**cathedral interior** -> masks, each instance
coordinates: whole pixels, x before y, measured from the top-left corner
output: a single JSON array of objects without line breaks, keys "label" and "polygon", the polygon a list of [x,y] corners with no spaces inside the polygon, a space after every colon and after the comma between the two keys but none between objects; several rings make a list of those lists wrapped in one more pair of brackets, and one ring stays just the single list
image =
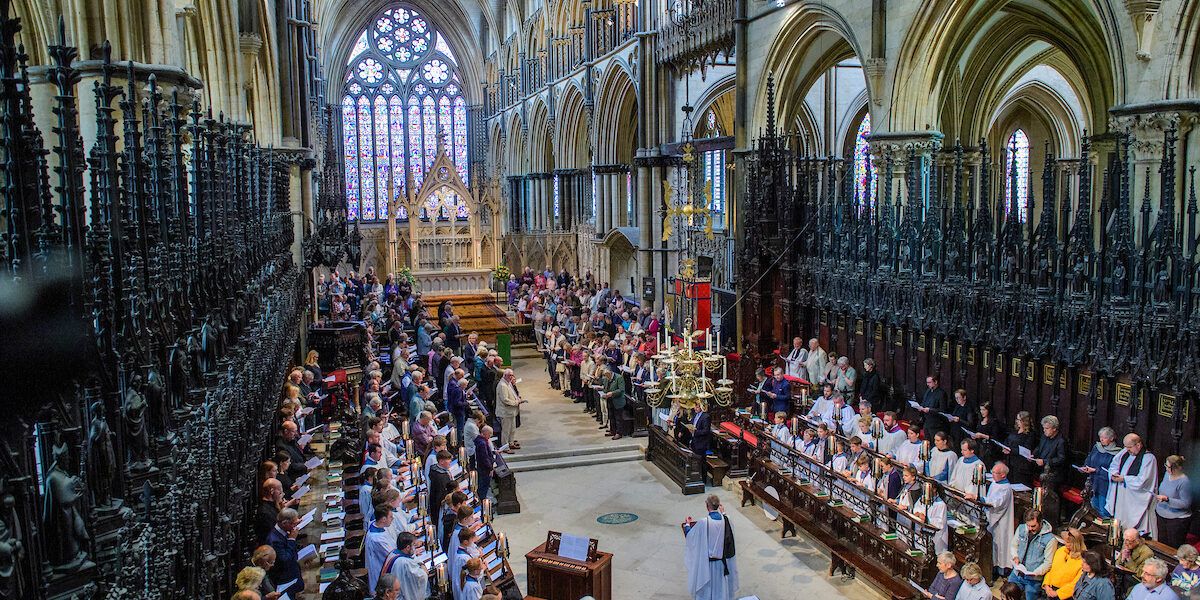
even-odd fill
[{"label": "cathedral interior", "polygon": [[[1200,145],[1200,0],[0,0],[0,258],[0,352],[13,385],[0,435],[0,599],[137,598],[229,598],[252,551],[262,463],[275,455],[281,382],[318,346],[325,375],[340,369],[334,395],[357,407],[367,364],[325,364],[354,345],[348,329],[330,334],[325,282],[353,272],[403,279],[428,297],[502,297],[509,276],[528,268],[590,277],[681,328],[685,317],[711,325],[733,397],[714,407],[713,426],[758,414],[757,370],[779,368],[795,340],[811,339],[857,367],[869,358],[883,381],[879,401],[902,414],[935,376],[1002,421],[1054,416],[1077,465],[1102,427],[1137,436],[1159,457],[1191,456],[1198,429],[1190,407],[1200,396],[1200,209],[1196,187]],[[499,298],[499,335],[534,348],[533,329]],[[919,580],[934,575],[934,552],[917,562],[882,562]],[[1077,474],[1062,480],[1063,526]],[[323,429],[332,467],[339,436]],[[365,598],[349,583],[329,598]],[[652,597],[620,586],[608,598]],[[321,598],[315,586],[291,598]],[[363,433],[347,423],[342,442]],[[794,496],[802,514],[820,514]]]}]

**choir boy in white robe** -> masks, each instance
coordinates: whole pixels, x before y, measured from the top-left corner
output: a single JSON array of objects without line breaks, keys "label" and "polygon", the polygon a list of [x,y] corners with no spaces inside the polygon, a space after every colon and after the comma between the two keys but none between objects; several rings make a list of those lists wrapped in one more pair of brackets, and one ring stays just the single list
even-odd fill
[{"label": "choir boy in white robe", "polygon": [[786,450],[783,444],[790,445],[792,442],[792,437],[789,429],[786,423],[787,416],[785,412],[776,412],[774,415],[774,425],[770,428],[770,433],[781,442],[772,442],[771,446],[773,453],[781,456],[786,454]]},{"label": "choir boy in white robe", "polygon": [[823,394],[817,398],[806,414],[807,419],[815,423],[828,422],[833,419],[833,397],[834,393],[832,384],[827,384],[823,386]]},{"label": "choir boy in white robe", "polygon": [[368,578],[368,586],[370,593],[374,593],[375,586],[382,569],[382,567],[388,556],[395,548],[395,539],[389,532],[393,514],[385,504],[375,508],[376,518],[368,526],[364,544],[365,562]]},{"label": "choir boy in white robe", "polygon": [[884,414],[883,419],[884,431],[878,445],[877,451],[883,454],[894,455],[896,448],[906,441],[906,434],[904,429],[899,423],[895,412],[889,411]]},{"label": "choir boy in white robe", "polygon": [[897,461],[906,465],[911,465],[919,469],[923,469],[924,464],[920,457],[923,446],[923,443],[919,436],[921,431],[916,427],[911,427],[907,432],[907,440],[895,448],[894,455]]},{"label": "choir boy in white robe", "polygon": [[[982,500],[988,510],[988,529],[992,536],[993,548],[993,562],[997,569],[1005,569],[1006,560],[1015,530],[1012,486],[1007,479],[1009,469],[1004,462],[996,462],[991,469],[992,479],[986,495]],[[978,499],[974,493],[969,492],[964,495],[969,499]]]},{"label": "choir boy in white robe", "polygon": [[948,435],[944,432],[937,432],[934,438],[934,447],[931,451],[927,472],[928,476],[941,483],[948,483],[951,473],[958,460],[957,454],[950,449],[950,441]]},{"label": "choir boy in white robe", "polygon": [[839,394],[834,396],[834,402],[833,419],[827,422],[831,428],[835,430],[840,434],[847,437],[857,434],[858,429],[857,424],[859,415],[855,412],[853,408],[846,404],[843,396]]},{"label": "choir boy in white robe", "polygon": [[389,573],[397,577],[400,581],[401,593],[399,597],[408,600],[422,600],[428,597],[429,591],[427,570],[415,558],[415,546],[416,536],[410,533],[401,533],[396,543],[397,548],[389,554],[381,569],[385,573]]},{"label": "choir boy in white robe", "polygon": [[725,557],[726,535],[731,532],[718,496],[710,495],[706,500],[707,516],[697,522],[689,516],[683,525],[685,537],[685,562],[688,572],[688,593],[696,600],[733,600],[739,584],[735,557]]},{"label": "choir boy in white robe", "polygon": [[1123,443],[1124,447],[1113,459],[1108,468],[1110,473],[1106,508],[1123,527],[1128,527],[1150,533],[1151,537],[1157,537],[1157,520],[1155,516],[1156,490],[1158,486],[1158,470],[1155,456],[1144,448],[1143,440],[1136,434],[1131,433],[1125,436]]},{"label": "choir boy in white robe", "polygon": [[804,347],[802,338],[798,337],[793,339],[793,346],[789,353],[784,357],[787,367],[787,373],[788,375],[810,381],[807,372],[806,364],[808,357],[808,350]]},{"label": "choir boy in white robe", "polygon": [[876,486],[876,481],[870,467],[871,462],[869,456],[865,455],[860,455],[853,467],[852,478],[856,485],[857,485],[865,491],[855,494],[865,499],[873,492]]},{"label": "choir boy in white robe", "polygon": [[848,451],[846,443],[839,439],[834,440],[835,451],[831,461],[831,466],[834,471],[848,475],[853,465],[852,459]]},{"label": "choir boy in white robe", "polygon": [[955,465],[951,473],[949,481],[949,486],[963,493],[971,492],[978,495],[982,486],[982,477],[980,477],[981,484],[977,485],[973,483],[975,471],[984,463],[976,454],[978,447],[978,442],[969,438],[963,440],[959,446],[963,456]]},{"label": "choir boy in white robe", "polygon": [[933,538],[935,553],[947,552],[949,538],[948,529],[947,508],[945,503],[935,490],[935,492],[930,503],[926,504],[923,496],[917,500],[911,511],[919,516],[923,516],[926,523],[938,529]]},{"label": "choir boy in white robe", "polygon": [[857,437],[861,440],[865,448],[870,450],[877,451],[876,439],[871,435],[870,426],[870,422],[860,417],[857,424],[857,431],[855,435]]},{"label": "choir boy in white robe", "polygon": [[[478,538],[475,532],[469,529],[461,529],[458,536],[458,547],[453,555],[448,558],[448,569],[451,579],[456,582],[460,579],[462,571],[470,559],[482,557],[482,551],[476,545]],[[453,591],[454,600],[461,600],[460,591],[457,585]]]},{"label": "choir boy in white robe", "polygon": [[817,461],[823,461],[823,450],[814,430],[810,428],[804,430],[802,436],[793,441],[793,446],[804,454]]}]

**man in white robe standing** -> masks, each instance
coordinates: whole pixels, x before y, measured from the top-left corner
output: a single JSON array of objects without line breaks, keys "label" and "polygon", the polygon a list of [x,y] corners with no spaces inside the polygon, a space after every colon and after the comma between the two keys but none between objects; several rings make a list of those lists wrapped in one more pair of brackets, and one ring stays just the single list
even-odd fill
[{"label": "man in white robe standing", "polygon": [[380,571],[394,575],[399,579],[401,592],[399,598],[406,600],[425,600],[428,596],[428,574],[424,567],[414,558],[416,536],[406,532],[398,536],[396,549],[389,553]]},{"label": "man in white robe standing", "polygon": [[[1014,521],[1013,494],[1011,485],[1007,479],[1009,469],[1004,462],[996,462],[991,469],[992,481],[983,500],[988,510],[988,529],[992,536],[993,546],[993,563],[998,569],[1010,562],[1006,560],[1015,530]],[[964,494],[969,499],[978,499],[974,493]]]},{"label": "man in white robe standing", "polygon": [[1155,456],[1145,449],[1142,439],[1137,434],[1129,433],[1123,440],[1124,447],[1113,459],[1108,468],[1110,473],[1106,509],[1124,527],[1134,528],[1142,532],[1148,532],[1152,538],[1157,538],[1157,520],[1155,516],[1156,489],[1158,488],[1158,469]]},{"label": "man in white robe standing", "polygon": [[[950,476],[949,486],[961,492],[979,494],[983,483],[983,472],[982,467],[983,463],[976,454],[978,447],[978,442],[973,439],[965,439],[959,444],[962,452],[962,457],[954,466]],[[977,469],[979,473],[979,478],[976,477]],[[978,479],[979,483],[974,483]]]},{"label": "man in white robe standing", "polygon": [[806,369],[809,376],[808,381],[812,384],[818,385],[824,383],[824,374],[828,368],[828,354],[819,344],[817,338],[813,338],[809,340],[809,348],[808,357],[806,361]]},{"label": "man in white robe standing", "polygon": [[802,338],[796,336],[793,340],[793,346],[789,353],[784,357],[787,367],[787,374],[791,376],[811,381],[808,376],[806,365],[809,353],[803,344]]},{"label": "man in white robe standing", "polygon": [[688,572],[688,591],[695,600],[733,600],[739,584],[731,529],[719,499],[716,495],[710,495],[706,500],[707,516],[698,522],[689,516],[683,525],[685,536],[685,562]]}]

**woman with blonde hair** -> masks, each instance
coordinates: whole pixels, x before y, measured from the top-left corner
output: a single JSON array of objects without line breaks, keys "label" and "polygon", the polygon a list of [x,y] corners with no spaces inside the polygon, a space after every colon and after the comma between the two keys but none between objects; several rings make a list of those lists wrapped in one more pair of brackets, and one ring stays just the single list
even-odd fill
[{"label": "woman with blonde hair", "polygon": [[1037,436],[1032,430],[1032,417],[1028,411],[1021,411],[1016,414],[1014,425],[1015,429],[1007,437],[1003,443],[1008,449],[1001,449],[1005,461],[1010,467],[1009,482],[1032,486],[1034,478],[1034,465],[1030,460],[1009,458],[1007,454],[1015,455],[1019,453],[1018,447],[1023,447],[1032,453],[1037,444]]},{"label": "woman with blonde hair", "polygon": [[236,576],[235,582],[235,586],[238,591],[248,590],[257,592],[266,574],[262,568],[252,566],[243,568]]},{"label": "woman with blonde hair", "polygon": [[1165,459],[1165,475],[1160,482],[1155,510],[1158,527],[1158,540],[1174,549],[1183,545],[1192,519],[1191,507],[1192,496],[1189,478],[1184,472],[1184,457],[1172,454]]},{"label": "woman with blonde hair", "polygon": [[1062,535],[1063,545],[1056,549],[1053,556],[1050,569],[1043,578],[1043,590],[1047,597],[1063,599],[1070,598],[1074,595],[1075,587],[1082,573],[1083,553],[1087,550],[1081,530],[1069,528]]},{"label": "woman with blonde hair", "polygon": [[322,371],[318,363],[319,355],[317,351],[313,349],[310,349],[305,357],[304,368],[312,372],[314,376],[314,382],[319,388],[324,389],[324,379]]}]

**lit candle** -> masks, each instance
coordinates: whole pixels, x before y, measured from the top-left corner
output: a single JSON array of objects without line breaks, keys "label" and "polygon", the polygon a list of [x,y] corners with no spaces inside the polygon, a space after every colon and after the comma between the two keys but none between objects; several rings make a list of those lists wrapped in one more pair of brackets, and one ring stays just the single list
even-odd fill
[{"label": "lit candle", "polygon": [[472,493],[478,496],[477,489],[477,475],[475,471],[471,471],[469,474],[469,486]]},{"label": "lit candle", "polygon": [[[413,446],[411,441],[405,440],[404,444],[405,448],[406,460],[411,463],[413,460]],[[407,427],[407,423],[405,423],[405,427]]]},{"label": "lit candle", "polygon": [[[727,374],[727,360],[722,356],[722,379],[728,379]],[[718,345],[718,351],[719,349],[719,343]]]},{"label": "lit candle", "polygon": [[407,440],[409,437],[409,421],[406,419],[401,422],[401,429],[402,437]]},{"label": "lit candle", "polygon": [[449,433],[449,443],[450,447],[456,446],[457,436],[456,427],[451,426]]},{"label": "lit candle", "polygon": [[439,587],[442,593],[447,591],[448,586],[448,582],[446,576],[445,567],[445,563],[437,565],[437,578],[439,582]]},{"label": "lit candle", "polygon": [[466,450],[465,446],[459,448],[459,463],[462,468],[466,468],[467,464],[466,455]]},{"label": "lit candle", "polygon": [[436,552],[438,545],[438,541],[436,538],[434,529],[432,525],[426,527],[426,539],[431,555]]},{"label": "lit candle", "polygon": [[412,458],[412,469],[409,470],[412,474],[412,479],[414,484],[420,484],[422,472],[421,465],[422,462],[420,457]]},{"label": "lit candle", "polygon": [[799,420],[798,416],[793,416],[791,419],[791,433],[793,437],[797,435],[799,431]]},{"label": "lit candle", "polygon": [[508,544],[506,536],[504,533],[499,533],[498,536],[497,550],[500,552],[502,557],[507,558],[508,554]]},{"label": "lit candle", "polygon": [[491,522],[491,504],[490,499],[486,498],[482,500],[482,511],[481,511],[484,522],[486,524]]},{"label": "lit candle", "polygon": [[420,492],[418,495],[418,517],[423,518],[426,516],[428,508],[427,509],[428,497],[427,492]]}]

